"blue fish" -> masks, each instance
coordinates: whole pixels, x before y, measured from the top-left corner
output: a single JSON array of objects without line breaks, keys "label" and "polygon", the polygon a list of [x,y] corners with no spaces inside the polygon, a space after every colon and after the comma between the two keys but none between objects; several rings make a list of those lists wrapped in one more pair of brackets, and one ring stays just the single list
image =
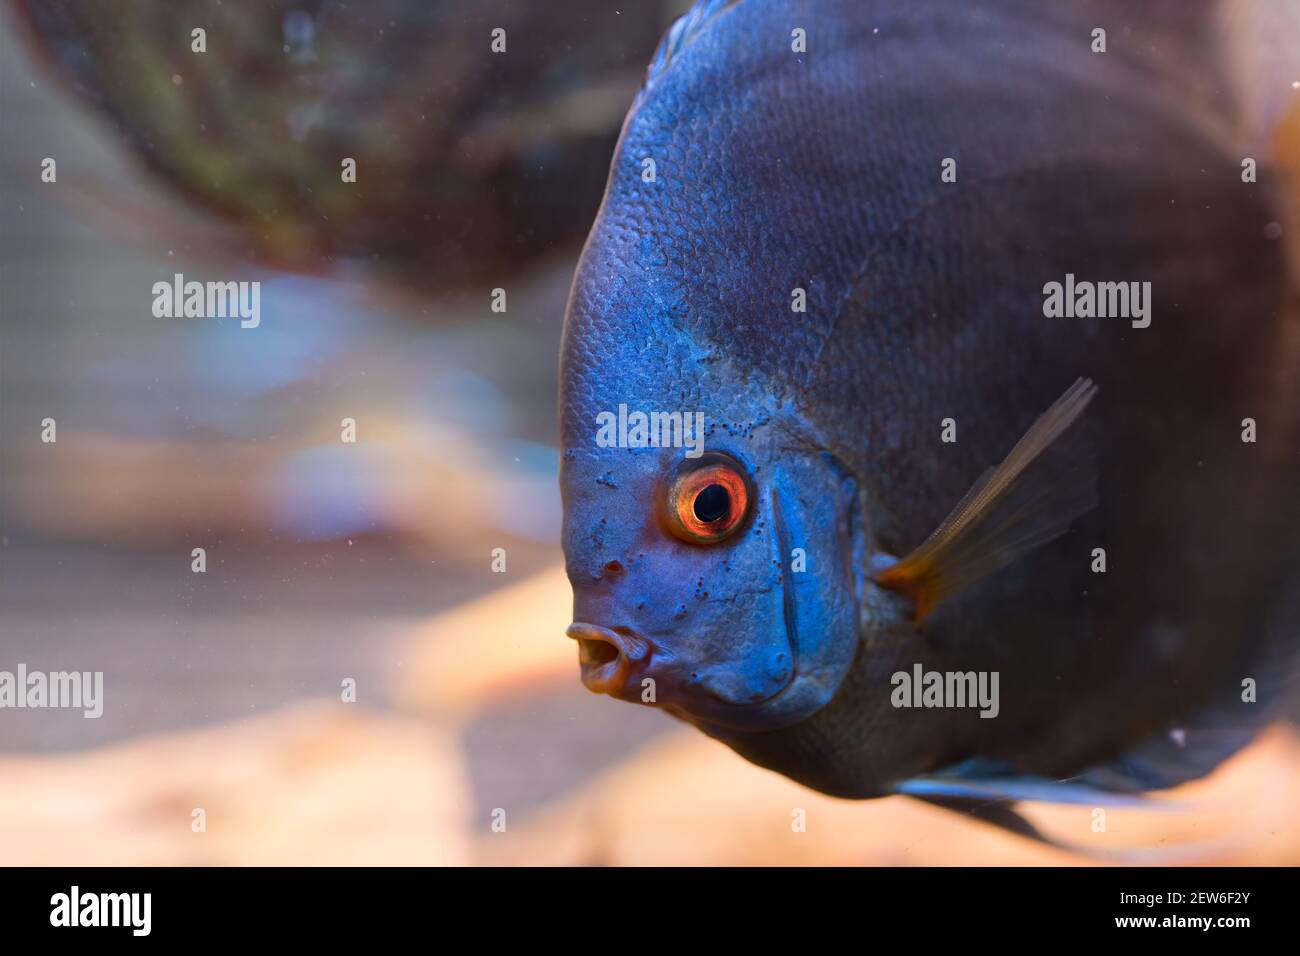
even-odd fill
[{"label": "blue fish", "polygon": [[[1026,833],[1004,810],[1015,799],[1116,802],[1206,774],[1288,704],[1300,619],[1300,393],[1294,319],[1296,284],[1288,253],[1300,117],[1300,19],[1272,4],[1093,3],[712,0],[698,3],[665,36],[626,122],[570,295],[561,354],[563,536],[582,677],[588,689],[669,712],[757,763],[825,793],[858,799],[901,793],[969,810]],[[1241,44],[1292,30],[1267,75],[1238,69]]]}]

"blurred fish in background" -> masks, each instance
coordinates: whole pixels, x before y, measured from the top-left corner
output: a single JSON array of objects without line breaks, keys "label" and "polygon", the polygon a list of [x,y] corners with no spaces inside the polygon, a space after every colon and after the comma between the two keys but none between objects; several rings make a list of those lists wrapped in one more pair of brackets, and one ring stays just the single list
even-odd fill
[{"label": "blurred fish in background", "polygon": [[[104,115],[133,157],[169,188],[235,230],[217,234],[229,251],[295,270],[333,275],[346,264],[433,291],[503,280],[564,244],[581,241],[598,204],[619,125],[673,5],[641,2],[620,10],[596,0],[547,5],[514,0],[496,3],[315,0],[222,4],[199,0],[172,3],[15,0],[12,10],[46,66],[78,100]],[[485,55],[494,29],[504,30],[502,55]],[[356,160],[355,184],[339,176],[343,159]],[[206,53],[193,53],[192,31],[202,29]]]}]

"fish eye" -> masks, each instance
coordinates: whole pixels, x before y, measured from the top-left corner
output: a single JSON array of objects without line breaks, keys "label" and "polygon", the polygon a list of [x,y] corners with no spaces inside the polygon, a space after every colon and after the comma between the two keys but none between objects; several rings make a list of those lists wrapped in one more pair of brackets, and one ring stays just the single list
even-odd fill
[{"label": "fish eye", "polygon": [[703,523],[708,524],[716,521],[730,513],[731,504],[729,492],[725,486],[715,482],[706,486],[696,494],[693,506],[693,511],[696,518]]},{"label": "fish eye", "polygon": [[747,514],[751,497],[748,484],[738,464],[729,458],[713,453],[698,464],[680,473],[670,486],[667,499],[668,523],[676,536],[690,543],[713,543],[724,539],[738,528]]}]

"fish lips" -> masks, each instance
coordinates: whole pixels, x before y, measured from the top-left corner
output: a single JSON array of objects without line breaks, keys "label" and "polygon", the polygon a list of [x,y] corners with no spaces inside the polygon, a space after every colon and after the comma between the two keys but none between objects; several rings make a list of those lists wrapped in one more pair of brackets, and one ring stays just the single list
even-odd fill
[{"label": "fish lips", "polygon": [[597,693],[604,693],[616,697],[623,697],[633,675],[650,656],[651,646],[647,640],[632,629],[624,627],[611,628],[591,623],[574,621],[565,633],[578,642],[582,681],[587,688]]},{"label": "fish lips", "polygon": [[[738,715],[776,698],[790,687],[794,676],[792,668],[785,672],[779,684],[763,693],[751,694],[748,700],[733,699],[704,682],[683,680],[671,663],[661,660],[651,663],[651,659],[663,653],[648,638],[631,628],[623,626],[607,627],[587,622],[575,621],[566,629],[566,635],[578,642],[582,682],[589,690],[629,702],[655,703],[689,721],[707,718],[718,708],[745,723]],[[667,693],[667,700],[644,699],[638,677],[653,677],[657,683],[656,693]],[[703,705],[705,713],[695,713]]]}]

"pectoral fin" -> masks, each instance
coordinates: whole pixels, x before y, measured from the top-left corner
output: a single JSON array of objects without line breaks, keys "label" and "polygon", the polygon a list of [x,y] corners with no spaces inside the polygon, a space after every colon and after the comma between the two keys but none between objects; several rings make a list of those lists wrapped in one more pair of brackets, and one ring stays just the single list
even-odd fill
[{"label": "pectoral fin", "polygon": [[1031,426],[1001,464],[985,473],[924,543],[900,561],[874,574],[878,585],[905,593],[913,602],[917,621],[930,612],[936,605],[1064,532],[1072,520],[1090,510],[1096,504],[1095,471],[1081,428],[1073,428],[1098,389],[1089,379],[1079,379]]}]

